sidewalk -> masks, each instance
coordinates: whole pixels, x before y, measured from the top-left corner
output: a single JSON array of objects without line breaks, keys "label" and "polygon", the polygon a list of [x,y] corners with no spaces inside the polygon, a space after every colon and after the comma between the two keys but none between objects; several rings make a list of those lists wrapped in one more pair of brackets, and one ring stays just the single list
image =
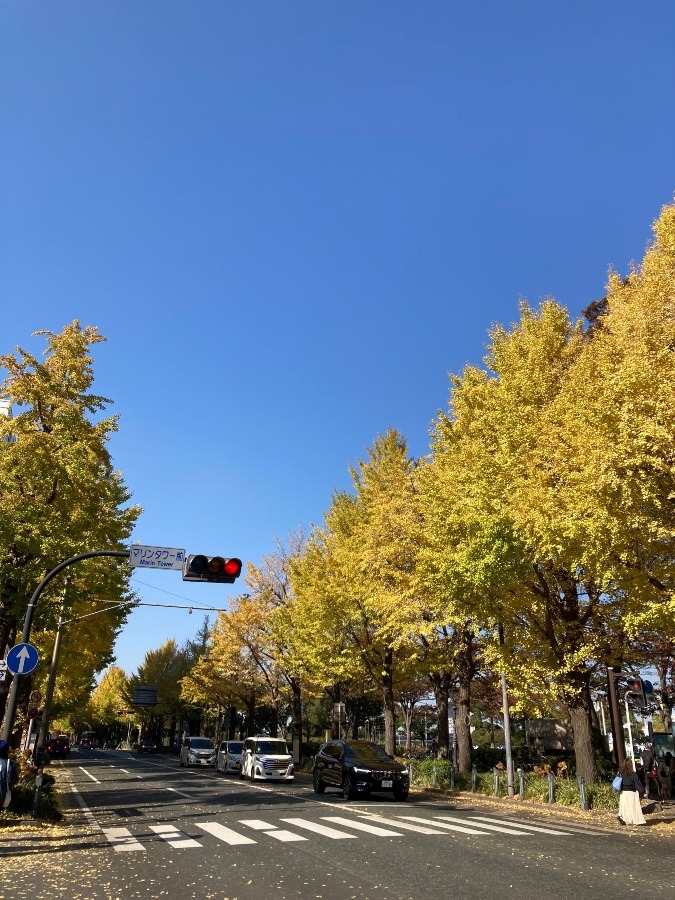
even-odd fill
[{"label": "sidewalk", "polygon": [[[497,797],[466,791],[451,791],[427,788],[416,788],[412,786],[410,796],[419,799],[445,799],[469,805],[479,805],[496,809],[507,809],[513,812],[525,813],[530,812],[562,820],[569,820],[613,828],[617,827],[617,812],[591,809],[585,812],[578,808],[554,804],[546,804],[528,800],[522,800],[518,797]],[[657,801],[651,800],[642,802],[643,812],[649,826],[657,828],[660,833],[675,834],[675,805],[672,801],[661,810]]]}]

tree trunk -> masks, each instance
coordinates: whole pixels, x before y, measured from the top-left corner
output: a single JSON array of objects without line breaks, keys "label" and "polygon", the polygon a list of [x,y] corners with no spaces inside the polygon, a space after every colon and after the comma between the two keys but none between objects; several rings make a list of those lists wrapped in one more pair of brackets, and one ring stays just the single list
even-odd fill
[{"label": "tree trunk", "polygon": [[382,688],[384,723],[385,752],[392,756],[395,756],[396,746],[395,715],[395,704],[393,686],[393,650],[389,646],[384,650],[383,663]]},{"label": "tree trunk", "polygon": [[457,747],[457,763],[458,771],[462,773],[471,773],[472,745],[470,726],[470,683],[460,682],[455,720],[455,724]]},{"label": "tree trunk", "polygon": [[587,784],[595,783],[597,776],[597,770],[594,746],[591,710],[592,703],[588,683],[581,685],[577,695],[567,702],[573,733],[577,776],[583,776]]},{"label": "tree trunk", "polygon": [[436,704],[437,730],[437,741],[438,745],[437,756],[440,759],[448,759],[450,755],[450,743],[448,723],[448,713],[449,681],[446,673],[440,673],[436,672],[429,675],[433,687]]},{"label": "tree trunk", "polygon": [[470,707],[471,685],[475,672],[475,667],[473,654],[474,646],[474,636],[472,631],[466,628],[462,635],[462,650],[457,659],[459,686],[455,719],[455,739],[457,743],[457,765],[460,773],[471,773],[472,742],[470,728]]},{"label": "tree trunk", "polygon": [[291,679],[290,682],[292,690],[292,712],[293,716],[292,731],[299,733],[302,737],[302,703],[301,684],[295,679]]}]

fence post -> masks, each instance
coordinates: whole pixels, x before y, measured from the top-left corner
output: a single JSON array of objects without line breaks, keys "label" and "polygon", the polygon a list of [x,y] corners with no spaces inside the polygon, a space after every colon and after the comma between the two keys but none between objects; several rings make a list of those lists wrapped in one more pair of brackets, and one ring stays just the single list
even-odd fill
[{"label": "fence post", "polygon": [[580,805],[582,811],[587,811],[589,807],[587,801],[585,785],[585,780],[583,776],[579,776],[578,781],[580,792]]},{"label": "fence post", "polygon": [[554,775],[551,771],[547,773],[548,783],[548,792],[549,794],[548,801],[551,805],[555,802],[554,797]]},{"label": "fence post", "polygon": [[500,773],[498,769],[494,768],[493,772],[494,776],[494,795],[496,798],[499,794],[499,785]]},{"label": "fence post", "polygon": [[525,799],[524,798],[525,784],[525,777],[523,768],[518,768],[517,772],[519,781],[519,795],[521,800]]},{"label": "fence post", "polygon": [[413,784],[414,776],[414,768],[413,763],[414,762],[410,761],[409,768],[409,780],[411,785]]},{"label": "fence post", "polygon": [[435,763],[434,764],[432,770],[432,787],[435,788],[437,783],[437,767]]},{"label": "fence post", "polygon": [[455,785],[455,768],[454,763],[452,766],[451,764],[450,775],[451,789],[453,789],[454,791]]},{"label": "fence post", "polygon": [[477,768],[473,764],[471,774],[471,791],[476,793],[477,781]]}]

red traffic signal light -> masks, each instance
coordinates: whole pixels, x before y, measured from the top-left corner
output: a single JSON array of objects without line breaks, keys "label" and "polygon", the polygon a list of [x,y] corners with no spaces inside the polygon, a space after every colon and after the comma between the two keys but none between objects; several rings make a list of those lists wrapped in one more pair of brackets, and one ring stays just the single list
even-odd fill
[{"label": "red traffic signal light", "polygon": [[233,583],[240,574],[242,567],[242,561],[237,558],[229,558],[218,556],[208,556],[200,554],[188,556],[183,566],[182,578],[186,581],[202,581],[218,583]]}]

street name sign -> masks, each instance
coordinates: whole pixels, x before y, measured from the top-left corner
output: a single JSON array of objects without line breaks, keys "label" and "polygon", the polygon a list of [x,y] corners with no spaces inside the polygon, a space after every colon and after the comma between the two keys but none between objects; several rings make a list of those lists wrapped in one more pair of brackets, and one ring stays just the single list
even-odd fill
[{"label": "street name sign", "polygon": [[14,675],[24,675],[33,671],[37,666],[39,659],[38,651],[33,645],[26,643],[20,643],[11,648],[6,657],[7,663],[7,667]]},{"label": "street name sign", "polygon": [[133,567],[182,570],[185,559],[185,549],[158,547],[133,544],[130,551],[129,564]]}]

